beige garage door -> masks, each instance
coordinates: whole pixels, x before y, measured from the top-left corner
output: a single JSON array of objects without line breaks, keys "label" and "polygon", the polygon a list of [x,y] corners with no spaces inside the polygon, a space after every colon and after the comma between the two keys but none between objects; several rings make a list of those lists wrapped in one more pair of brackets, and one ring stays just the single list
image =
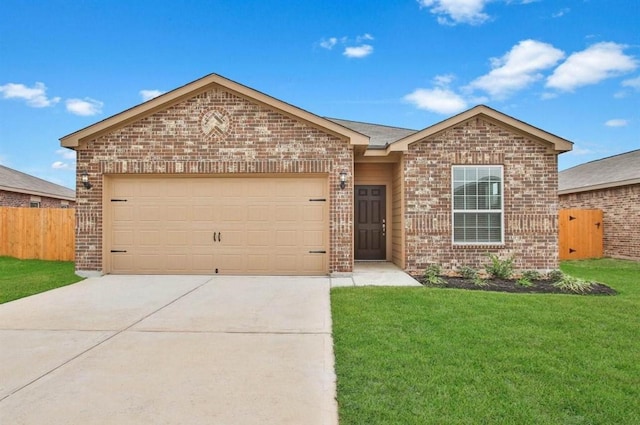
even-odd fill
[{"label": "beige garage door", "polygon": [[223,274],[317,275],[328,273],[328,202],[326,177],[268,177],[190,178],[172,177],[152,178],[130,177],[111,177],[106,180],[105,256],[107,272],[123,274]]}]

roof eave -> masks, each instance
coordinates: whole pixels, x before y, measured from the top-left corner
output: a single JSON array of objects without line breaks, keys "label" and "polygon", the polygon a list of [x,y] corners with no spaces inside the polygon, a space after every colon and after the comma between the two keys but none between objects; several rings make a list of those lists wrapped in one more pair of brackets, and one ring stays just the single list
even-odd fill
[{"label": "roof eave", "polygon": [[570,151],[573,147],[573,143],[556,135],[552,134],[483,105],[479,105],[445,120],[428,127],[423,130],[392,143],[387,148],[388,151],[406,151],[411,144],[447,130],[456,125],[475,117],[480,116],[496,124],[508,127],[515,132],[524,133],[533,138],[548,145],[554,152],[559,153]]},{"label": "roof eave", "polygon": [[11,192],[31,195],[36,196],[40,196],[57,199],[64,200],[72,201],[76,202],[76,197],[55,194],[39,191],[27,189],[11,187],[4,186],[0,185],[0,190]]},{"label": "roof eave", "polygon": [[614,182],[610,182],[599,184],[580,187],[558,190],[558,195],[563,195],[575,193],[606,189],[637,184],[640,184],[640,178],[635,178]]},{"label": "roof eave", "polygon": [[279,110],[288,115],[305,121],[314,126],[322,128],[339,137],[348,139],[352,145],[369,145],[369,137],[302,109],[250,88],[216,74],[210,74],[195,81],[105,119],[61,138],[61,146],[74,149],[78,147],[83,142],[94,138],[147,116],[199,93],[214,85],[221,86],[241,96]]}]

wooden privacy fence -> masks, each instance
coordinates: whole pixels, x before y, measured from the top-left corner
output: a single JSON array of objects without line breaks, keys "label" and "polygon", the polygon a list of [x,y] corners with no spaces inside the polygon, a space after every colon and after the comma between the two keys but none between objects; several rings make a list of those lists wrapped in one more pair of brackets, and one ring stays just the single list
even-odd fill
[{"label": "wooden privacy fence", "polygon": [[592,209],[588,210],[582,209],[566,209],[559,212],[559,256],[560,260],[593,258],[599,258],[603,256],[603,214],[602,210]]},{"label": "wooden privacy fence", "polygon": [[0,255],[24,259],[36,259],[70,261],[74,260],[75,242],[75,209],[35,208],[24,208],[0,207]]}]

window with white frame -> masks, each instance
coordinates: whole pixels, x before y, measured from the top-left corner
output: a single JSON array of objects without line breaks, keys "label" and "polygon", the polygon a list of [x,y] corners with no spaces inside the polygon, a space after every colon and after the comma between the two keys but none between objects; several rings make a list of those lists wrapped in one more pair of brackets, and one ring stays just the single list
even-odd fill
[{"label": "window with white frame", "polygon": [[503,166],[452,166],[453,216],[453,244],[490,244],[503,243]]}]

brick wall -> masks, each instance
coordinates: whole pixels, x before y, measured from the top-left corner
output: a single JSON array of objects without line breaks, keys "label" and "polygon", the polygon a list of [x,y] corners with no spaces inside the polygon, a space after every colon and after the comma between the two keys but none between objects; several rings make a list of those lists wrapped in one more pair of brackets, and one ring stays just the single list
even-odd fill
[{"label": "brick wall", "polygon": [[[405,158],[405,190],[406,270],[419,274],[430,264],[438,264],[445,270],[453,270],[465,265],[478,269],[488,263],[487,252],[495,253],[504,258],[515,254],[517,270],[532,269],[545,270],[558,268],[557,213],[558,208],[557,189],[557,156],[543,145],[478,118],[473,118],[440,134],[410,145]],[[451,169],[452,165],[504,165],[504,245],[486,246],[452,245]]]},{"label": "brick wall", "polygon": [[[30,207],[30,203],[34,195],[22,193],[0,190],[0,206],[13,207]],[[40,208],[62,208],[65,202],[69,208],[73,208],[76,202],[41,196],[34,196],[39,199],[41,204]]]},{"label": "brick wall", "polygon": [[605,256],[640,260],[640,184],[636,184],[605,189],[567,194],[559,196],[560,208],[565,209],[599,209],[603,211],[604,251]]},{"label": "brick wall", "polygon": [[[329,182],[330,194],[330,245],[329,272],[351,272],[352,262],[353,209],[352,203],[353,193],[351,184],[345,190],[339,190],[339,171],[348,171],[348,181],[353,183],[353,152],[348,142],[314,127],[220,88],[213,88],[166,109],[93,140],[77,151],[78,172],[86,169],[94,186],[91,190],[84,189],[80,183],[77,188],[76,269],[86,271],[102,271],[102,239],[103,223],[102,206],[103,174],[188,174],[301,173],[327,173]],[[212,120],[222,124],[217,127],[209,126]]]}]

